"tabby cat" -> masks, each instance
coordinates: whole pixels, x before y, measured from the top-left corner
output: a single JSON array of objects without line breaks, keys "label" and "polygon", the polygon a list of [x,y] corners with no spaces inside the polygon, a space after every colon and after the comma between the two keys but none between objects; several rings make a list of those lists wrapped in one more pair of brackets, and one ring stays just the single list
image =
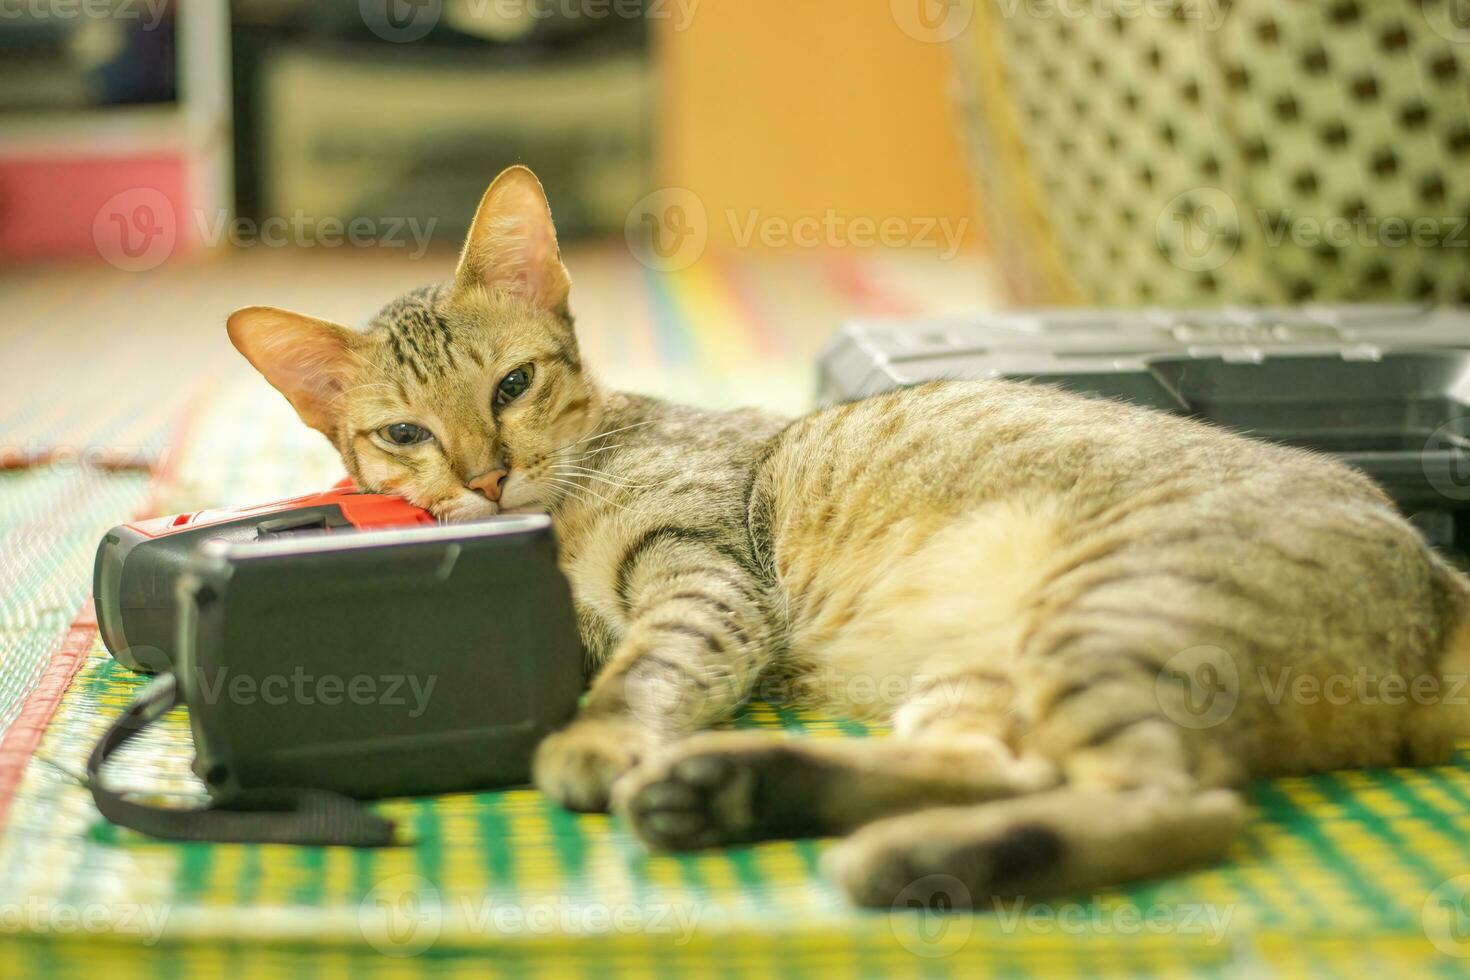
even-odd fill
[{"label": "tabby cat", "polygon": [[[581,359],[568,305],[569,282],[542,187],[528,169],[503,171],[481,201],[453,281],[396,299],[362,333],[277,308],[249,307],[229,317],[229,337],[309,424],[326,434],[362,487],[401,494],[449,522],[534,510],[552,515],[594,679],[578,718],[540,746],[533,777],[545,794],[578,811],[614,809],[651,848],[689,849],[778,837],[849,835],[829,853],[829,869],[856,902],[880,906],[936,888],[962,901],[1093,888],[1218,860],[1245,819],[1242,782],[1265,775],[1445,761],[1470,715],[1459,689],[1470,644],[1470,580],[1439,557],[1369,479],[1333,461],[1164,414],[1036,386],[996,381],[935,383],[829,409],[789,422],[758,411],[714,412],[601,389]],[[748,732],[707,731],[752,696],[796,697],[893,726],[886,739],[794,739]]]}]

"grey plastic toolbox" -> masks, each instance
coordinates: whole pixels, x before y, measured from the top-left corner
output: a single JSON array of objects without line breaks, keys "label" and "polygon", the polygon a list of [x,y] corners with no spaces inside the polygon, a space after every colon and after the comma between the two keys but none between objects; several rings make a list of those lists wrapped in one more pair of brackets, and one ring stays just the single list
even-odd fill
[{"label": "grey plastic toolbox", "polygon": [[1416,306],[1342,305],[1282,309],[1230,308],[1215,312],[1043,310],[958,317],[859,321],[847,325],[829,345],[819,361],[819,397],[825,405],[942,378],[1004,378],[1036,380],[1196,417],[1265,438],[1331,453],[1375,477],[1438,545],[1462,558],[1470,551],[1470,310]]}]

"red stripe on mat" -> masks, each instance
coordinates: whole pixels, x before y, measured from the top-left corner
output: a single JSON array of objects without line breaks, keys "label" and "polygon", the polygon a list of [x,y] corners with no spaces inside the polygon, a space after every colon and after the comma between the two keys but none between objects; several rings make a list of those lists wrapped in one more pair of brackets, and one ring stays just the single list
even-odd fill
[{"label": "red stripe on mat", "polygon": [[[52,660],[34,690],[28,695],[17,718],[0,740],[0,828],[4,828],[21,779],[63,697],[90,650],[98,628],[93,597],[89,596],[84,602]],[[153,516],[163,492],[175,477],[178,463],[208,396],[208,388],[201,382],[186,404],[168,448],[157,464],[149,499],[136,519]]]},{"label": "red stripe on mat", "polygon": [[92,598],[88,597],[36,687],[27,698],[20,713],[0,741],[0,826],[4,825],[21,778],[72,680],[89,653],[97,630],[97,622]]}]

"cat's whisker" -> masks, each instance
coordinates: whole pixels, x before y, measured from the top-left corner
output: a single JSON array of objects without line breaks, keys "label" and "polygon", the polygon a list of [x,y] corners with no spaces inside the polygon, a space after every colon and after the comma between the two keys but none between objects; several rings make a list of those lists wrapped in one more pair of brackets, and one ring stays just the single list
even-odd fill
[{"label": "cat's whisker", "polygon": [[[593,452],[570,457],[560,457],[553,454],[547,457],[552,465],[569,464],[574,464],[586,462],[597,454]],[[619,448],[622,444],[617,444],[610,448]]]},{"label": "cat's whisker", "polygon": [[584,485],[568,480],[552,476],[546,478],[546,482],[560,485],[584,494],[589,494],[613,507],[620,509],[626,509],[627,505],[611,499]]},{"label": "cat's whisker", "polygon": [[605,482],[632,487],[652,487],[664,485],[670,480],[659,481],[654,483],[638,483],[605,473],[596,469],[568,464],[552,464],[552,469],[558,471],[601,480]]},{"label": "cat's whisker", "polygon": [[600,447],[581,454],[568,460],[573,462],[583,460],[596,455],[599,453],[609,451],[615,449],[622,448],[625,444],[620,443],[607,446]]},{"label": "cat's whisker", "polygon": [[560,447],[552,452],[559,452],[590,441],[603,439],[615,434],[639,427],[653,424],[656,420],[650,419],[631,424],[604,432],[590,434]]}]

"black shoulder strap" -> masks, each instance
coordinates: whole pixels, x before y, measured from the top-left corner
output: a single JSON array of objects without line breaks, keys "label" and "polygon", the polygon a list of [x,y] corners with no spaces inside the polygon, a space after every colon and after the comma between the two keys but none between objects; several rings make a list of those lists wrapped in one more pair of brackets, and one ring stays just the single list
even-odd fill
[{"label": "black shoulder strap", "polygon": [[102,765],[122,746],[181,702],[178,685],[172,672],[159,675],[102,736],[89,758],[86,775],[94,800],[103,816],[117,824],[152,836],[172,840],[229,843],[272,843],[372,847],[394,844],[394,824],[355,801],[335,793],[313,790],[250,791],[229,802],[228,806],[193,810],[160,807],[129,801],[123,793],[105,788],[101,776]]}]

